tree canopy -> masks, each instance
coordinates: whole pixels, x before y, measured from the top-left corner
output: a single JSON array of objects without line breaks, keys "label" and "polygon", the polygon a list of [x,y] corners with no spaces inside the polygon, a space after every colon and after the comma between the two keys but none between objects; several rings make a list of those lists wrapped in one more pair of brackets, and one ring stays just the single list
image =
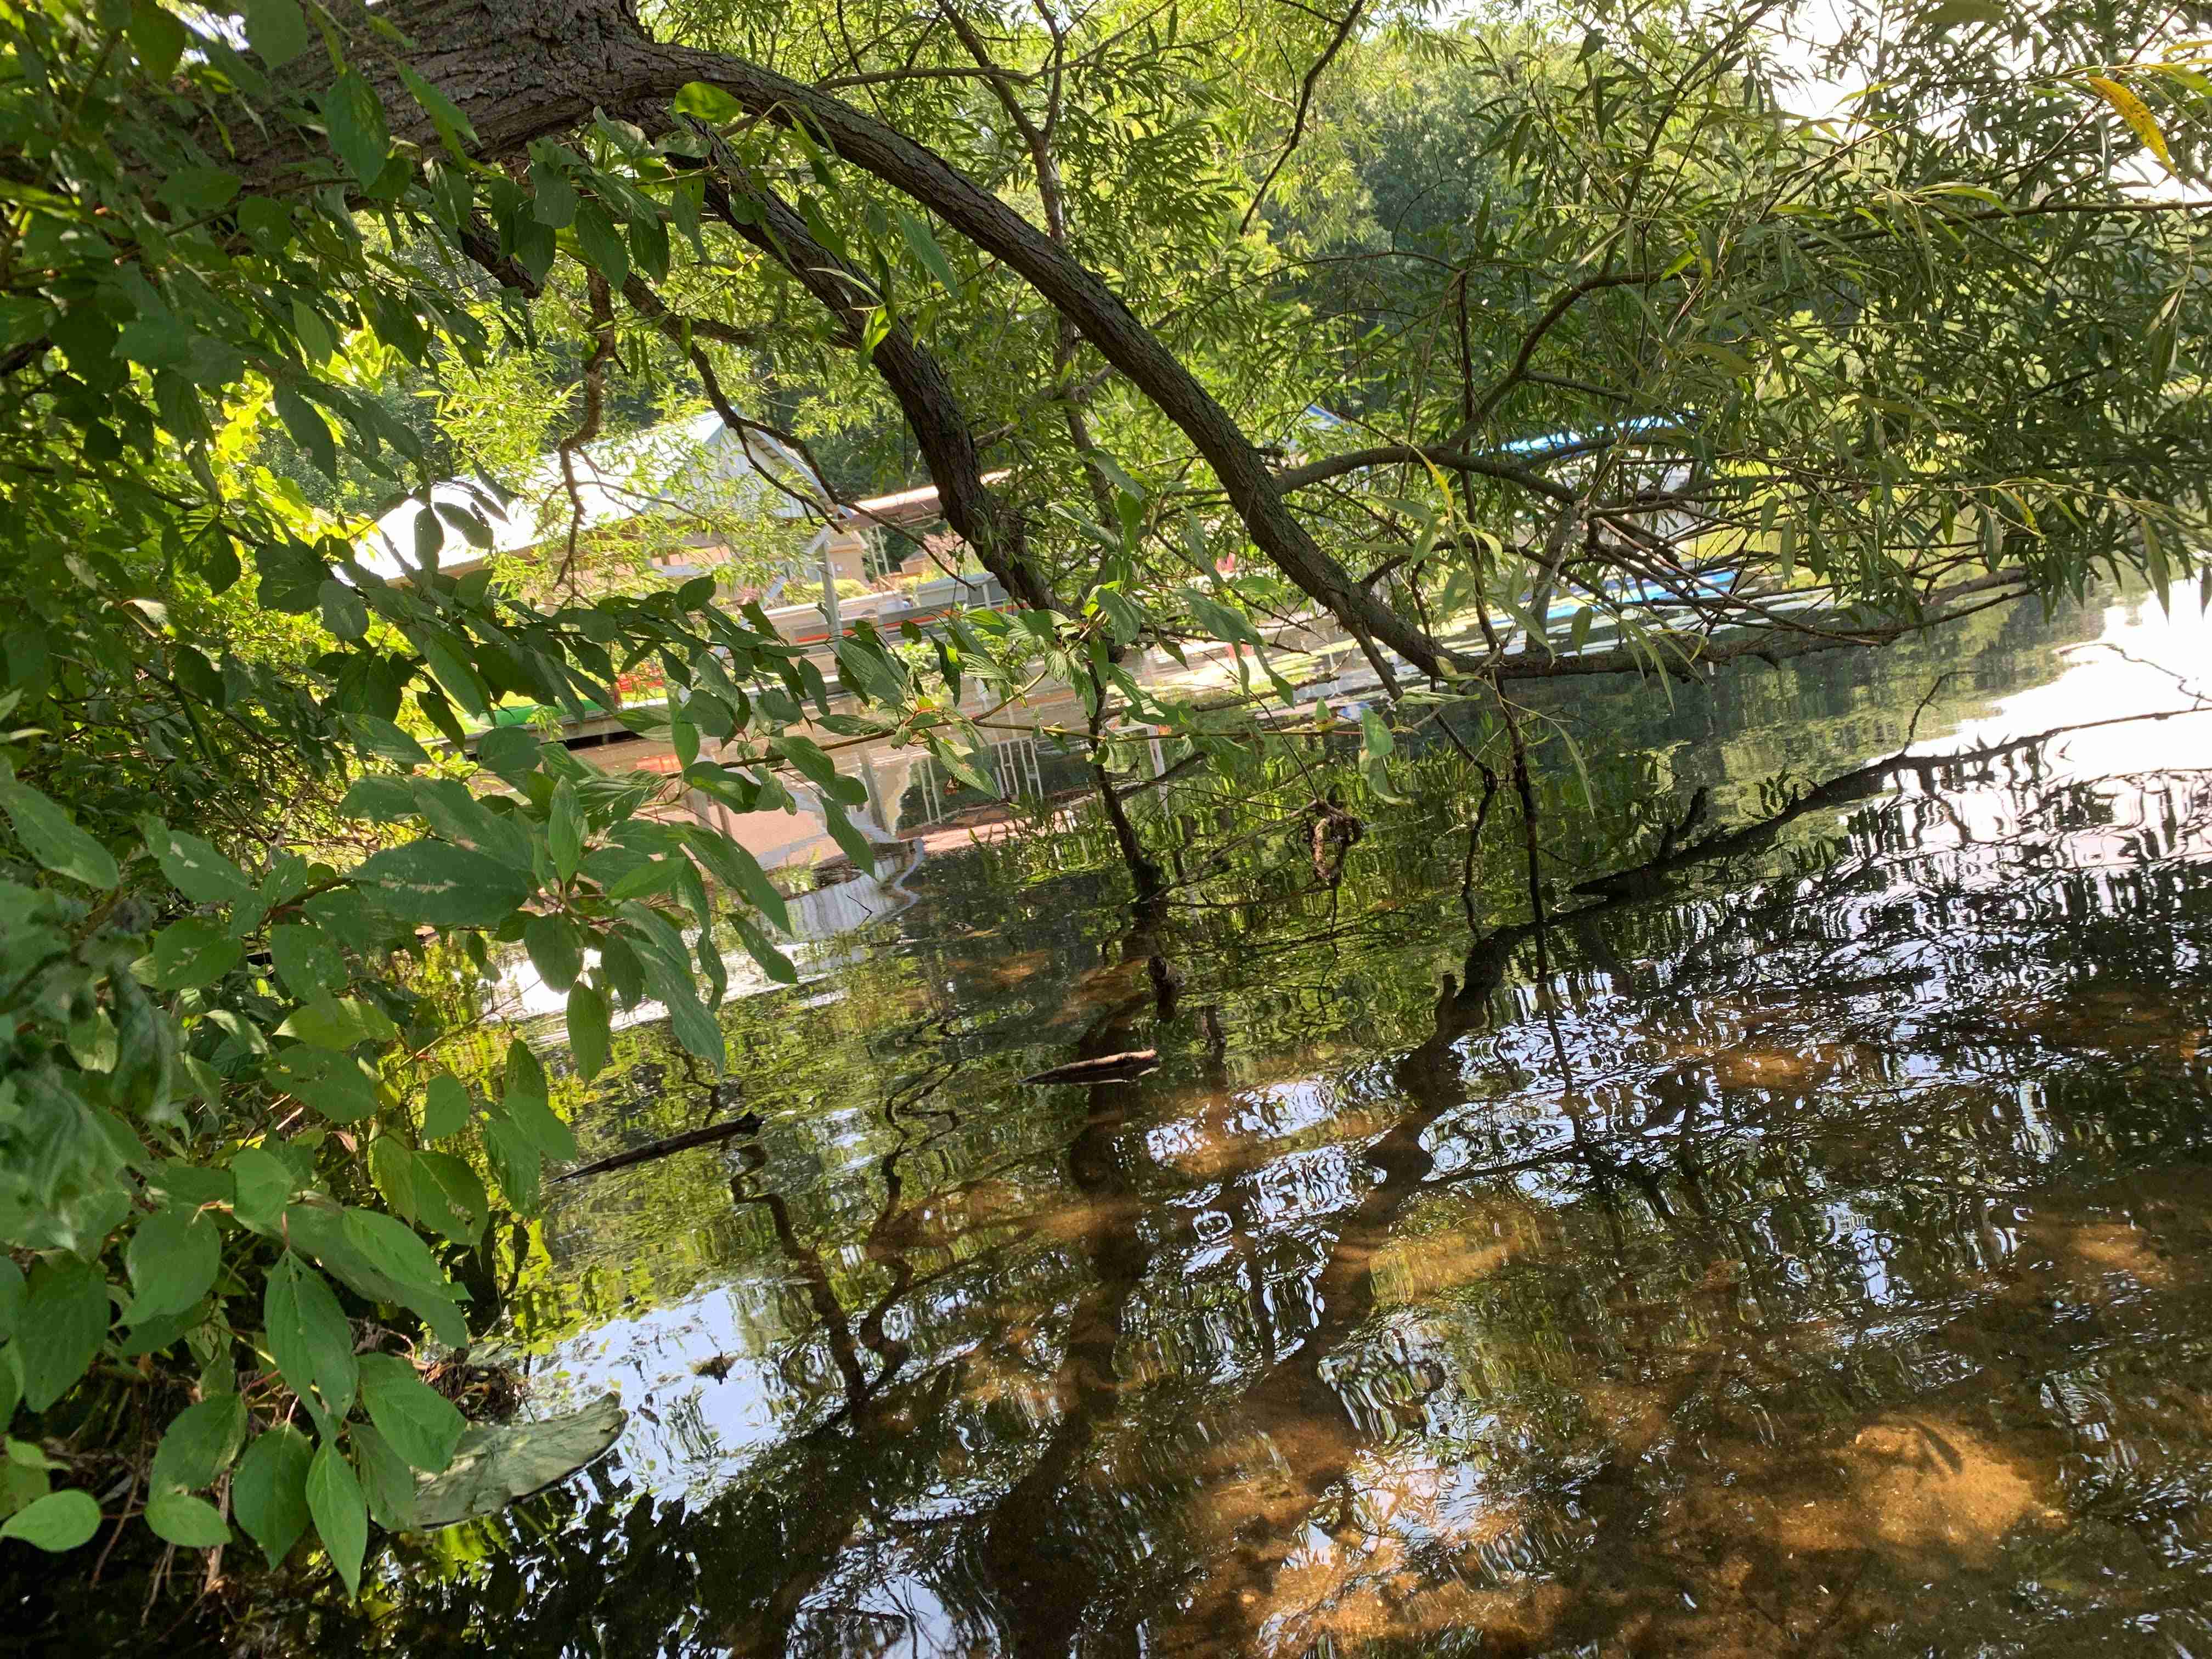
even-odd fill
[{"label": "tree canopy", "polygon": [[[529,727],[496,728],[460,757],[499,703],[617,709],[621,675],[658,668],[683,787],[751,811],[807,784],[856,861],[870,858],[826,739],[924,744],[957,771],[975,740],[960,690],[1062,680],[1085,698],[1094,743],[1127,720],[1180,730],[1227,766],[1262,732],[1160,699],[1128,671],[1132,647],[1258,639],[1255,619],[1316,611],[1349,631],[1394,696],[1490,696],[1520,761],[1510,684],[1871,644],[2109,571],[2193,576],[2208,450],[2202,9],[2151,25],[2100,5],[1852,5],[1818,41],[1766,4],[1546,5],[1450,23],[1365,0],[769,5],[718,0],[247,0],[239,14],[149,0],[0,0],[0,1405],[75,1430],[123,1375],[162,1378],[152,1462],[131,1462],[133,1510],[170,1544],[210,1548],[241,1527],[276,1560],[311,1526],[351,1585],[374,1519],[404,1525],[413,1477],[452,1457],[460,1419],[354,1322],[462,1343],[492,1214],[532,1209],[543,1159],[574,1151],[538,1056],[519,1040],[466,1068],[493,951],[519,946],[559,989],[579,1070],[604,1066],[616,1015],[657,1004],[700,1063],[721,1067],[725,943],[787,981],[780,893],[728,836],[648,812],[665,780],[602,775]],[[817,514],[918,470],[1012,601],[930,643],[860,629],[834,648],[848,709],[760,611],[718,605],[714,580],[589,597],[441,568],[489,541],[506,481],[539,447],[565,458],[628,416],[701,404],[811,459]],[[105,1474],[12,1446],[2,1534],[58,1550],[91,1535]],[[366,517],[415,501],[410,571],[394,580],[355,556]],[[1854,98],[1799,114],[1812,71],[1847,76]]]}]

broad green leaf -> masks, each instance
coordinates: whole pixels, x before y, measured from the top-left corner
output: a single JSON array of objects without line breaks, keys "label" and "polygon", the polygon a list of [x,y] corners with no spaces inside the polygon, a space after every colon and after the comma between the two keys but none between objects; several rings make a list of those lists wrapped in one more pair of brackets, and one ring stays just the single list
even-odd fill
[{"label": "broad green leaf", "polygon": [[30,1273],[27,1297],[12,1346],[21,1368],[23,1402],[33,1413],[45,1411],[83,1375],[98,1351],[110,1323],[112,1310],[105,1278],[94,1267],[71,1258],[39,1262]]},{"label": "broad green leaf", "polygon": [[150,1528],[167,1542],[187,1548],[213,1548],[231,1541],[231,1534],[219,1511],[207,1500],[177,1492],[155,1492],[146,1504],[144,1517]]},{"label": "broad green leaf", "polygon": [[590,981],[577,981],[569,991],[565,1009],[565,1022],[579,1075],[587,1081],[596,1077],[607,1063],[610,1051],[610,1011],[605,992]]},{"label": "broad green leaf", "polygon": [[582,964],[582,952],[574,926],[562,917],[551,915],[532,915],[524,927],[524,943],[533,966],[544,983],[552,989],[565,990],[574,983]]},{"label": "broad green leaf", "polygon": [[307,1525],[307,1480],[313,1453],[307,1437],[291,1425],[280,1423],[257,1437],[247,1449],[232,1480],[231,1498],[233,1513],[240,1526],[254,1540],[272,1567],[280,1565]]},{"label": "broad green leaf", "polygon": [[358,1479],[333,1442],[326,1438],[314,1453],[305,1482],[307,1504],[323,1546],[347,1587],[349,1595],[357,1595],[367,1540],[367,1510]]},{"label": "broad green leaf", "polygon": [[442,1139],[463,1130],[474,1115],[474,1105],[465,1087],[448,1072],[431,1079],[427,1088],[422,1124],[424,1139]]},{"label": "broad green leaf", "polygon": [[358,745],[368,753],[405,769],[427,765],[431,757],[414,737],[393,722],[374,715],[356,714],[349,720]]},{"label": "broad green leaf", "polygon": [[423,1529],[441,1528],[495,1512],[580,1471],[604,1454],[619,1436],[627,1419],[616,1396],[610,1395],[580,1411],[541,1422],[471,1429],[464,1434],[446,1471],[418,1487],[413,1506],[413,1524]]},{"label": "broad green leaf", "polygon": [[730,920],[748,951],[769,978],[778,983],[796,984],[798,980],[796,969],[788,957],[775,943],[748,919],[740,915],[732,916]]},{"label": "broad green leaf", "polygon": [[316,1047],[337,1050],[349,1049],[363,1042],[387,1042],[398,1036],[398,1029],[381,1010],[354,998],[339,999],[325,993],[295,1010],[277,1029],[275,1036],[293,1039]]},{"label": "broad green leaf", "polygon": [[564,778],[554,789],[548,823],[548,847],[557,874],[563,882],[573,879],[581,866],[584,835],[583,816],[573,783]]},{"label": "broad green leaf", "polygon": [[574,224],[578,244],[586,260],[605,277],[611,288],[620,289],[629,276],[629,253],[624,239],[603,205],[593,200],[583,200],[577,205]]},{"label": "broad green leaf", "polygon": [[412,1152],[404,1143],[392,1134],[378,1134],[368,1143],[368,1159],[373,1182],[394,1213],[410,1223],[418,1218],[418,1206],[416,1194]]},{"label": "broad green leaf", "polygon": [[751,854],[729,836],[700,827],[694,827],[686,836],[686,843],[696,851],[715,878],[753,905],[779,930],[788,933],[790,926],[787,901]]},{"label": "broad green leaf", "polygon": [[447,1468],[467,1425],[456,1407],[422,1382],[411,1364],[388,1354],[363,1355],[361,1364],[362,1396],[372,1420],[392,1445],[413,1468],[434,1474]]},{"label": "broad green leaf", "polygon": [[449,927],[489,927],[506,920],[528,898],[532,884],[526,873],[483,854],[426,838],[373,855],[356,871],[356,878],[373,890],[380,905],[406,921]]},{"label": "broad green leaf", "polygon": [[270,953],[278,976],[289,992],[303,1000],[342,986],[350,978],[337,944],[317,927],[289,922],[273,926],[269,933]]},{"label": "broad green leaf", "polygon": [[244,15],[248,43],[270,70],[280,69],[307,49],[311,38],[307,21],[298,0],[240,0],[240,9]]},{"label": "broad green leaf", "polygon": [[237,1455],[245,1440],[247,1428],[247,1412],[243,1398],[235,1393],[217,1394],[186,1408],[170,1422],[155,1452],[150,1476],[153,1487],[196,1491],[210,1486]]},{"label": "broad green leaf", "polygon": [[173,76],[188,40],[185,25],[154,0],[132,0],[128,31],[132,48],[150,79],[165,82]]},{"label": "broad green leaf", "polygon": [[243,948],[224,927],[204,917],[182,918],[155,934],[149,955],[135,966],[149,984],[161,990],[197,988],[212,984],[243,960]]},{"label": "broad green leaf", "polygon": [[264,1297],[264,1334],[273,1359],[295,1393],[327,1412],[333,1421],[343,1419],[355,1398],[358,1379],[352,1330],[331,1286],[322,1275],[289,1252],[269,1273]]},{"label": "broad green leaf", "polygon": [[126,1265],[137,1294],[124,1317],[134,1326],[156,1316],[179,1314],[197,1303],[214,1284],[222,1264],[219,1229],[210,1217],[172,1206],[146,1217],[134,1231],[126,1252]]},{"label": "broad green leaf", "polygon": [[390,143],[383,106],[364,77],[350,70],[318,99],[331,145],[359,181],[372,184],[383,169]]},{"label": "broad green leaf", "polygon": [[369,1115],[377,1109],[375,1080],[353,1056],[343,1052],[302,1044],[286,1048],[271,1063],[265,1076],[269,1087],[292,1095],[334,1122],[349,1125]]},{"label": "broad green leaf", "polygon": [[465,1160],[450,1153],[420,1151],[413,1155],[414,1193],[422,1222],[449,1239],[473,1246],[481,1236],[490,1210],[488,1197],[477,1174]]},{"label": "broad green leaf", "polygon": [[23,844],[42,867],[101,890],[113,888],[120,878],[115,860],[102,845],[78,827],[63,810],[39,791],[12,779],[0,781],[0,802]]},{"label": "broad green leaf", "polygon": [[347,1437],[372,1522],[390,1530],[399,1531],[410,1528],[416,1476],[409,1463],[374,1422],[356,1419],[348,1425]]},{"label": "broad green leaf", "polygon": [[532,216],[538,222],[554,229],[564,228],[574,222],[580,204],[577,193],[565,170],[549,153],[542,152],[534,156],[528,172],[532,195]]},{"label": "broad green leaf", "polygon": [[90,1540],[98,1529],[102,1518],[97,1502],[89,1492],[71,1489],[39,1498],[0,1524],[0,1540],[15,1540],[52,1553],[75,1549]]},{"label": "broad green leaf", "polygon": [[230,1165],[236,1184],[235,1215],[240,1221],[258,1232],[275,1233],[296,1186],[294,1172],[281,1158],[263,1148],[248,1146],[233,1156]]},{"label": "broad green leaf", "polygon": [[236,903],[251,902],[257,895],[254,885],[239,868],[204,838],[171,829],[157,820],[146,822],[147,842],[164,874],[179,891],[197,903]]},{"label": "broad green leaf", "polygon": [[484,1127],[484,1144],[493,1172],[509,1207],[523,1215],[535,1212],[541,1187],[543,1156],[534,1138],[504,1115],[490,1119]]}]

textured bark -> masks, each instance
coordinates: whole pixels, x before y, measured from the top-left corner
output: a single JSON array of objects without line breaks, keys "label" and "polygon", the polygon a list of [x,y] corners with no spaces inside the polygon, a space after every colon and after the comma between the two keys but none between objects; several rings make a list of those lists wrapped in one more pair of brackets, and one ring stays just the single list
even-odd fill
[{"label": "textured bark", "polygon": [[[1021,519],[984,482],[980,450],[948,375],[935,358],[915,343],[903,324],[896,324],[872,354],[872,365],[893,393],[922,452],[947,520],[1012,596],[1032,609],[1064,610],[1044,574],[1029,556]],[[782,264],[855,337],[867,311],[867,284],[833,252],[815,240],[800,216],[771,192],[757,189],[749,193],[765,210],[765,223],[749,222],[730,210],[729,198],[718,183],[708,191],[708,204],[742,236]]]},{"label": "textured bark", "polygon": [[[1392,647],[1425,672],[1437,673],[1452,659],[1356,580],[1291,514],[1262,456],[1199,380],[1098,277],[1026,220],[927,149],[831,95],[734,56],[655,42],[645,33],[629,0],[394,0],[376,14],[410,39],[410,64],[457,105],[473,125],[486,158],[513,155],[530,142],[588,122],[595,107],[653,128],[665,124],[667,100],[688,82],[713,83],[758,117],[788,125],[805,120],[850,162],[923,206],[1024,278],[1189,438],[1216,473],[1255,543],[1289,578],[1359,635]],[[356,9],[358,61],[384,98],[395,135],[427,145],[436,141],[429,122],[401,87],[386,45],[369,41],[365,9]],[[278,158],[246,157],[259,167]]]}]

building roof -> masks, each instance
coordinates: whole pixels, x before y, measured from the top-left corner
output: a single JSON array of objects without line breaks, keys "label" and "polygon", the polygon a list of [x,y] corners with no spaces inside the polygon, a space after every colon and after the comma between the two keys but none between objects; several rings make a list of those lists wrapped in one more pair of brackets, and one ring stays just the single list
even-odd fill
[{"label": "building roof", "polygon": [[[767,480],[770,471],[799,494],[820,495],[805,463],[779,441],[757,431],[734,431],[711,410],[579,448],[574,461],[585,529],[638,518],[764,510],[779,517],[799,517],[804,508]],[[441,564],[450,574],[464,574],[493,554],[520,552],[566,532],[574,512],[557,451],[543,456],[513,485],[513,496],[501,509],[493,491],[476,483],[457,480],[438,482],[429,493],[431,504],[478,513],[492,530],[492,547]],[[413,573],[414,524],[423,499],[416,495],[390,510],[355,545],[356,559],[386,579],[403,580]]]}]

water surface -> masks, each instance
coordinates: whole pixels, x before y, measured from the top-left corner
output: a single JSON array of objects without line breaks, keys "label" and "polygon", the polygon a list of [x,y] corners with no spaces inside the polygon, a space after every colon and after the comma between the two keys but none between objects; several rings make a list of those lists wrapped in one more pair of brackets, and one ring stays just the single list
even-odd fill
[{"label": "water surface", "polygon": [[[734,1084],[715,1084],[643,1024],[574,1113],[590,1158],[750,1108],[759,1136],[564,1185],[521,1246],[505,1336],[527,1361],[536,1413],[615,1389],[633,1415],[612,1458],[494,1523],[400,1545],[369,1615],[313,1612],[311,1639],[418,1653],[672,1655],[2212,1654],[2212,714],[2127,719],[2191,706],[2208,635],[2197,613],[2115,600],[2049,619],[2022,610],[1877,658],[1829,656],[1673,690],[1605,685],[1546,695],[1583,759],[1551,744],[1544,781],[1551,927],[1530,927],[1508,805],[1462,893],[1477,781],[1442,744],[1415,742],[1416,803],[1372,815],[1334,889],[1316,883],[1306,819],[1270,824],[1253,800],[1167,793],[1145,828],[1185,880],[1155,937],[1171,988],[1127,953],[1127,885],[1097,832],[930,860],[886,889],[882,918],[811,952],[805,983],[732,1005]],[[1017,1080],[1076,1057],[1153,1048],[1157,1070],[1086,1088]],[[1924,760],[1805,796],[1911,744]]]}]

